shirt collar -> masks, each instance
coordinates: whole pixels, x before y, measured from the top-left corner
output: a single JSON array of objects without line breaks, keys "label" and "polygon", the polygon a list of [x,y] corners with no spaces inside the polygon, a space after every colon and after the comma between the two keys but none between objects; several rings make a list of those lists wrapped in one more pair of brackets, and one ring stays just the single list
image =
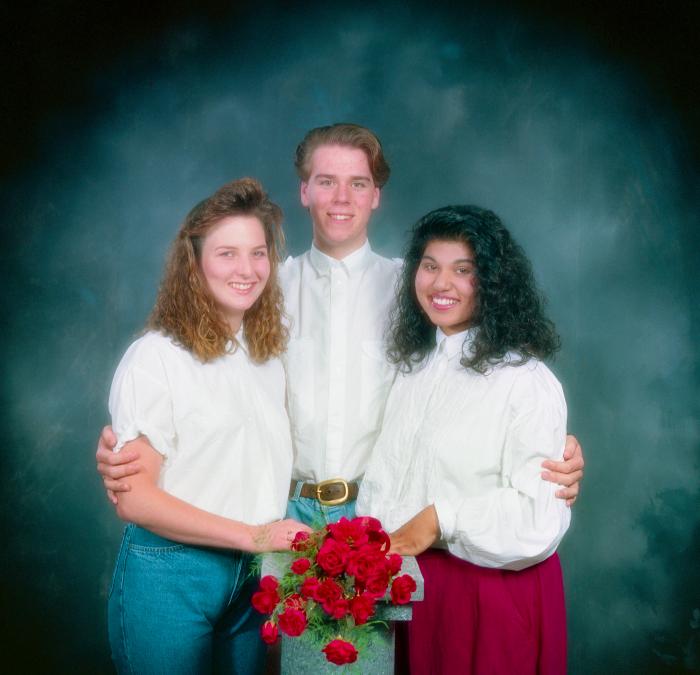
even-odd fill
[{"label": "shirt collar", "polygon": [[369,258],[372,251],[368,240],[359,248],[340,260],[331,257],[322,252],[312,243],[309,255],[311,263],[318,274],[323,275],[330,274],[331,269],[342,269],[349,275],[355,271],[364,268]]},{"label": "shirt collar", "polygon": [[243,323],[235,335],[235,340],[228,340],[226,344],[226,352],[230,353],[235,351],[234,345],[240,347],[246,355],[249,355],[249,348],[245,336],[243,328]]},{"label": "shirt collar", "polygon": [[478,331],[478,327],[473,327],[451,335],[446,335],[439,326],[436,330],[436,346],[438,351],[442,350],[447,355],[450,360],[459,354],[460,358],[464,353],[469,353],[474,339]]}]

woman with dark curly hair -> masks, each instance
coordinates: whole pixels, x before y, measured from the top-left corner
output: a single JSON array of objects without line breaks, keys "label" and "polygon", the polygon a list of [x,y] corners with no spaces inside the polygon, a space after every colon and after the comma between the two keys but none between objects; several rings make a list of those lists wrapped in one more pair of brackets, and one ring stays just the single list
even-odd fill
[{"label": "woman with dark curly hair", "polygon": [[282,296],[277,281],[278,252],[282,242],[281,210],[269,200],[256,180],[242,179],[223,186],[189,213],[174,242],[147,332],[129,347],[114,376],[109,403],[118,451],[129,447],[138,449],[143,470],[131,477],[130,491],[119,493],[117,512],[127,522],[109,596],[109,631],[113,659],[119,673],[256,673],[263,667],[264,644],[257,635],[262,618],[249,603],[256,584],[249,574],[250,553],[289,548],[292,533],[310,529],[293,520],[284,520],[292,461],[291,440],[286,412],[284,374],[279,358],[286,345],[287,335],[282,320]]},{"label": "woman with dark curly hair", "polygon": [[419,221],[412,232],[391,324],[389,355],[400,371],[387,403],[383,427],[358,497],[358,513],[376,515],[392,533],[392,551],[417,556],[425,581],[425,601],[416,603],[412,622],[408,626],[408,651],[411,673],[449,673],[558,674],[566,671],[566,638],[564,598],[560,564],[555,549],[569,526],[570,510],[555,494],[556,487],[540,479],[542,459],[561,459],[566,437],[566,406],[559,382],[541,360],[554,354],[560,343],[551,323],[545,316],[528,260],[494,213],[474,206],[452,206],[432,211]]}]

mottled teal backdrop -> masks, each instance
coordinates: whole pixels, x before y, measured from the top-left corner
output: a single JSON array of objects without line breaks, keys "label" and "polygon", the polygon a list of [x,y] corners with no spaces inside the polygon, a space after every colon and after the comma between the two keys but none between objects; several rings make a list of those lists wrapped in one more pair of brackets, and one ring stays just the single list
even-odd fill
[{"label": "mottled teal backdrop", "polygon": [[[353,121],[372,127],[382,139],[393,170],[370,234],[376,250],[399,256],[406,229],[423,212],[448,203],[473,202],[499,212],[530,255],[565,345],[553,368],[563,382],[570,409],[570,428],[585,446],[586,478],[570,531],[561,548],[568,596],[571,673],[666,673],[700,669],[698,385],[698,172],[688,133],[674,108],[632,64],[603,50],[586,33],[516,7],[454,11],[394,3],[331,9],[326,5],[289,3],[199,18],[189,13],[111,54],[85,78],[85,97],[44,114],[30,153],[7,174],[0,187],[3,230],[4,322],[2,551],[3,652],[29,672],[109,672],[105,604],[121,528],[94,472],[93,452],[98,431],[108,420],[106,402],[113,369],[151,308],[167,245],[190,206],[226,181],[246,174],[260,178],[285,211],[290,252],[301,253],[310,243],[308,218],[299,205],[291,155],[307,128],[336,121]],[[76,19],[68,13],[57,18],[57,26]]]}]

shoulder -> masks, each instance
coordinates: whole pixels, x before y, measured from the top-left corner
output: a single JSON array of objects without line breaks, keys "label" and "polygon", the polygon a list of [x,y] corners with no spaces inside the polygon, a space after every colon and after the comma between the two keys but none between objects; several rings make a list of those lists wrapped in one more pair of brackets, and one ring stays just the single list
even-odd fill
[{"label": "shoulder", "polygon": [[400,270],[403,265],[403,260],[400,258],[388,258],[380,255],[372,250],[370,255],[373,263],[381,268],[394,271]]},{"label": "shoulder", "polygon": [[138,368],[142,370],[153,372],[161,370],[165,364],[177,361],[191,361],[194,357],[185,349],[173,341],[171,337],[156,331],[149,331],[132,343],[126,351],[119,365],[119,370]]},{"label": "shoulder", "polygon": [[148,331],[132,343],[127,350],[126,354],[132,354],[134,358],[146,358],[158,354],[183,353],[188,354],[187,350],[175,343],[172,338],[158,331]]},{"label": "shoulder", "polygon": [[309,251],[295,257],[289,255],[279,266],[279,272],[280,278],[291,276],[298,274],[308,260],[309,256]]},{"label": "shoulder", "polygon": [[[509,380],[511,395],[511,403],[515,409],[527,409],[540,406],[555,407],[565,411],[566,407],[563,391],[561,384],[550,368],[543,362],[535,357],[524,364],[516,365],[505,363],[498,369],[504,378]],[[517,355],[513,355],[514,361]]]},{"label": "shoulder", "polygon": [[394,278],[398,277],[403,266],[403,261],[398,258],[387,258],[372,251],[370,255],[370,266],[376,273],[390,278]]},{"label": "shoulder", "polygon": [[295,257],[290,256],[278,267],[278,277],[280,285],[285,296],[289,295],[294,287],[298,287],[301,282],[304,268],[309,264],[309,251]]}]

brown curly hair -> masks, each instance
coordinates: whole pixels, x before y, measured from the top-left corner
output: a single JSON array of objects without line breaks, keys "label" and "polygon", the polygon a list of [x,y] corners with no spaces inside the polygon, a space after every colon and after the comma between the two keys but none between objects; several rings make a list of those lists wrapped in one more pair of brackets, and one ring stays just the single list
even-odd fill
[{"label": "brown curly hair", "polygon": [[283,322],[283,298],[277,276],[278,265],[284,245],[281,209],[269,199],[259,182],[251,178],[243,178],[224,185],[213,194],[195,206],[187,216],[171,247],[156,302],[147,323],[147,328],[160,331],[168,335],[205,363],[226,354],[228,341],[237,344],[229,326],[219,311],[202,275],[200,264],[202,243],[207,235],[223,218],[240,215],[254,216],[259,219],[264,229],[270,264],[270,276],[263,292],[252,307],[244,313],[243,328],[250,356],[255,362],[263,362],[284,352],[288,338],[288,332]]}]

